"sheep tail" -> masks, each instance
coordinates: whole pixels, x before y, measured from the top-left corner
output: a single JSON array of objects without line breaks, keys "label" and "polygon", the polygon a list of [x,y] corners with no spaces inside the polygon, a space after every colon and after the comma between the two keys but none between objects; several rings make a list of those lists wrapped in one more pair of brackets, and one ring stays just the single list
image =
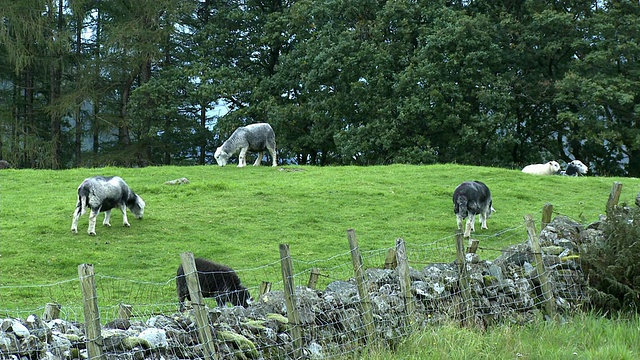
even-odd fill
[{"label": "sheep tail", "polygon": [[77,207],[79,207],[80,216],[84,215],[88,206],[88,199],[89,195],[88,192],[81,188],[78,192],[78,200]]},{"label": "sheep tail", "polygon": [[80,200],[81,206],[81,210],[80,214],[83,215],[85,214],[88,203],[87,205],[87,198],[86,196],[82,196]]}]

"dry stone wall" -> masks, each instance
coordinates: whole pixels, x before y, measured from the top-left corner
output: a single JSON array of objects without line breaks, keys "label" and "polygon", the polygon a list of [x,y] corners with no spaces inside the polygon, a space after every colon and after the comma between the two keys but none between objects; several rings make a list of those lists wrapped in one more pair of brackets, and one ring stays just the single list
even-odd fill
[{"label": "dry stone wall", "polygon": [[[285,298],[282,291],[269,292],[247,308],[235,307],[209,309],[209,315],[217,353],[220,359],[288,359],[300,353],[307,358],[321,359],[358,351],[364,345],[366,337],[358,290],[353,279],[331,282],[324,290],[296,287],[297,308],[300,312],[303,349],[296,353],[286,314]],[[366,275],[377,339],[381,339],[392,346],[410,333],[428,325],[451,321],[461,321],[463,315],[457,263],[429,264],[421,269],[410,269],[411,288],[416,310],[407,316],[396,270],[368,269]],[[503,250],[502,255],[493,260],[481,260],[476,254],[468,254],[467,258],[471,281],[473,319],[466,319],[481,327],[504,321],[521,323],[540,318],[540,279],[533,264],[535,260],[527,242]],[[188,359],[205,358],[204,348],[199,341],[193,314],[189,311],[183,313],[162,314],[143,320],[117,320],[104,325],[102,347],[105,359]],[[598,223],[585,227],[564,217],[557,217],[541,232],[540,241],[554,300],[560,312],[576,310],[585,300],[585,280],[580,268],[579,256],[581,244],[602,236]],[[34,314],[25,319],[0,318],[0,359],[37,359],[60,360],[87,358],[87,339],[83,324],[61,320],[43,321]]]}]

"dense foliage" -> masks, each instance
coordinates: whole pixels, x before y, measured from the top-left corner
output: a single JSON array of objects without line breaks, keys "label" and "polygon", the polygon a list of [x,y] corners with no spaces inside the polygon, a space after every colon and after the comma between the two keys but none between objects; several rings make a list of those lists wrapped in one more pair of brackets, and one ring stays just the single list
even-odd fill
[{"label": "dense foliage", "polygon": [[601,241],[589,244],[583,254],[583,260],[585,272],[589,279],[591,303],[595,309],[603,312],[626,311],[637,312],[640,307],[640,241],[640,228],[637,224],[640,220],[640,209],[634,206],[633,208],[617,207],[610,211],[604,224],[604,229],[605,236]]},{"label": "dense foliage", "polygon": [[640,132],[638,114],[640,87],[638,2],[630,1],[560,1],[506,0],[501,1],[243,0],[129,0],[104,2],[92,0],[26,0],[5,2],[0,10],[0,156],[18,167],[59,168],[108,164],[126,165],[208,163],[213,150],[240,124],[269,121],[276,131],[281,160],[308,164],[367,164],[455,162],[464,164],[517,167],[530,162],[581,159],[598,174],[640,176]]}]

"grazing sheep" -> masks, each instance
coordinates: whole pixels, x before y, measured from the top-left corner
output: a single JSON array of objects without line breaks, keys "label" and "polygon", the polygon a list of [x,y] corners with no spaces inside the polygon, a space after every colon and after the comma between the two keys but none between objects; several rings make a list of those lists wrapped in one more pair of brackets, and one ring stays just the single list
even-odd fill
[{"label": "grazing sheep", "polygon": [[11,168],[11,164],[8,161],[4,160],[0,160],[0,169],[4,169]]},{"label": "grazing sheep", "polygon": [[87,208],[90,208],[88,235],[96,235],[95,228],[97,217],[101,210],[105,212],[105,217],[102,225],[111,226],[110,221],[111,209],[118,207],[122,211],[123,217],[123,225],[129,227],[126,211],[127,207],[139,220],[143,217],[145,202],[136,194],[130,189],[123,179],[117,176],[110,177],[96,176],[84,180],[78,188],[78,201],[73,216],[71,231],[77,234],[77,226],[80,216],[84,214]]},{"label": "grazing sheep", "polygon": [[[217,305],[222,307],[228,302],[236,306],[248,307],[251,300],[250,292],[242,285],[240,280],[235,271],[228,267],[203,258],[195,258],[195,264],[202,295],[204,297],[211,297],[215,298]],[[179,311],[183,311],[185,299],[191,300],[182,264],[178,267],[176,281],[179,304]]]},{"label": "grazing sheep", "polygon": [[475,231],[474,225],[475,219],[475,215],[480,215],[481,229],[487,229],[486,221],[495,210],[492,206],[492,198],[490,190],[484,183],[477,181],[468,181],[460,184],[454,191],[453,197],[454,209],[457,219],[457,227],[461,231],[463,219],[467,218],[467,222],[465,227],[464,236],[469,237],[471,231]]},{"label": "grazing sheep", "polygon": [[563,175],[572,176],[576,176],[585,175],[588,171],[588,167],[583,163],[579,160],[572,160],[567,166],[566,170],[562,171],[561,174]]},{"label": "grazing sheep", "polygon": [[214,157],[219,166],[225,166],[230,156],[240,150],[238,167],[242,167],[246,166],[246,151],[259,152],[258,157],[253,165],[257,166],[261,165],[264,149],[268,150],[272,158],[272,166],[277,166],[276,149],[275,134],[271,126],[266,123],[257,123],[237,128],[229,138],[224,142],[222,146],[217,148],[215,152]]},{"label": "grazing sheep", "polygon": [[561,170],[559,163],[555,161],[550,161],[544,164],[533,164],[525,166],[522,170],[522,172],[530,174],[539,175],[552,175],[557,173]]}]

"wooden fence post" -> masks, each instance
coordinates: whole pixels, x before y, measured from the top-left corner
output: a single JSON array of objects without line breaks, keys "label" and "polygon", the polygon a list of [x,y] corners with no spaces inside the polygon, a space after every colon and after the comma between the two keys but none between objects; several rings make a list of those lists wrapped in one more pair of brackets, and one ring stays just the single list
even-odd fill
[{"label": "wooden fence post", "polygon": [[394,248],[390,248],[387,253],[385,260],[384,269],[394,269],[396,268],[398,264],[397,260],[396,249]]},{"label": "wooden fence post", "polygon": [[61,308],[61,305],[56,303],[47,303],[44,310],[42,319],[45,321],[49,321],[60,318],[59,317],[60,312]]},{"label": "wooden fence post", "polygon": [[83,296],[84,312],[85,325],[86,329],[87,348],[89,359],[103,359],[102,349],[103,341],[101,334],[101,327],[95,282],[94,269],[92,264],[82,264],[78,266],[78,272]]},{"label": "wooden fence post", "polygon": [[541,232],[551,221],[551,219],[553,211],[553,205],[549,203],[546,203],[543,208],[542,212],[541,227]]},{"label": "wooden fence post", "polygon": [[397,271],[399,279],[401,292],[402,292],[405,306],[406,315],[409,321],[415,310],[415,306],[414,299],[411,293],[411,283],[409,270],[408,257],[406,251],[404,240],[401,237],[396,240],[396,250],[398,266],[397,267]]},{"label": "wooden fence post", "polygon": [[293,276],[293,269],[290,254],[289,245],[280,243],[279,248],[281,260],[281,267],[284,286],[284,292],[287,311],[287,316],[291,332],[291,336],[294,346],[294,355],[296,359],[302,358],[302,351],[303,343],[302,334],[300,326],[300,315],[296,306],[296,297]]},{"label": "wooden fence post", "polygon": [[118,311],[118,315],[117,315],[119,319],[123,319],[127,320],[131,318],[133,306],[132,305],[120,303],[119,306]]},{"label": "wooden fence post", "polygon": [[373,316],[370,301],[370,297],[366,285],[366,280],[364,274],[362,260],[355,234],[353,229],[347,229],[347,235],[350,247],[355,278],[360,298],[360,302],[362,309],[362,313],[367,342],[368,344],[372,343],[375,332],[375,325],[373,321]]},{"label": "wooden fence post", "polygon": [[479,240],[475,239],[470,239],[469,246],[467,249],[467,253],[471,253],[474,254],[476,253],[479,246]]},{"label": "wooden fence post", "polygon": [[320,274],[320,269],[314,267],[314,268],[311,269],[310,275],[307,287],[315,290],[318,280],[319,277],[321,273]]},{"label": "wooden fence post", "polygon": [[463,326],[468,326],[474,324],[474,318],[473,299],[470,287],[470,275],[467,267],[464,246],[464,234],[460,231],[456,231],[456,241],[457,259],[459,284],[462,300],[462,322]]},{"label": "wooden fence post", "polygon": [[259,294],[258,298],[262,297],[265,294],[271,291],[272,284],[271,282],[263,281],[262,282],[259,288]]},{"label": "wooden fence post", "polygon": [[198,275],[193,254],[189,252],[183,252],[180,255],[185,278],[188,288],[192,306],[194,311],[195,318],[198,332],[199,340],[203,347],[204,355],[206,360],[217,359],[215,351],[212,333],[207,309],[204,302],[199,282]]},{"label": "wooden fence post", "polygon": [[545,267],[543,262],[539,239],[535,228],[535,224],[532,215],[529,214],[524,217],[529,239],[531,244],[531,249],[533,253],[536,263],[535,265],[541,286],[544,310],[547,315],[553,318],[555,315],[555,301],[551,285],[548,281]]},{"label": "wooden fence post", "polygon": [[606,208],[606,212],[607,214],[618,204],[622,189],[623,185],[623,184],[618,182],[614,182],[609,197]]}]

